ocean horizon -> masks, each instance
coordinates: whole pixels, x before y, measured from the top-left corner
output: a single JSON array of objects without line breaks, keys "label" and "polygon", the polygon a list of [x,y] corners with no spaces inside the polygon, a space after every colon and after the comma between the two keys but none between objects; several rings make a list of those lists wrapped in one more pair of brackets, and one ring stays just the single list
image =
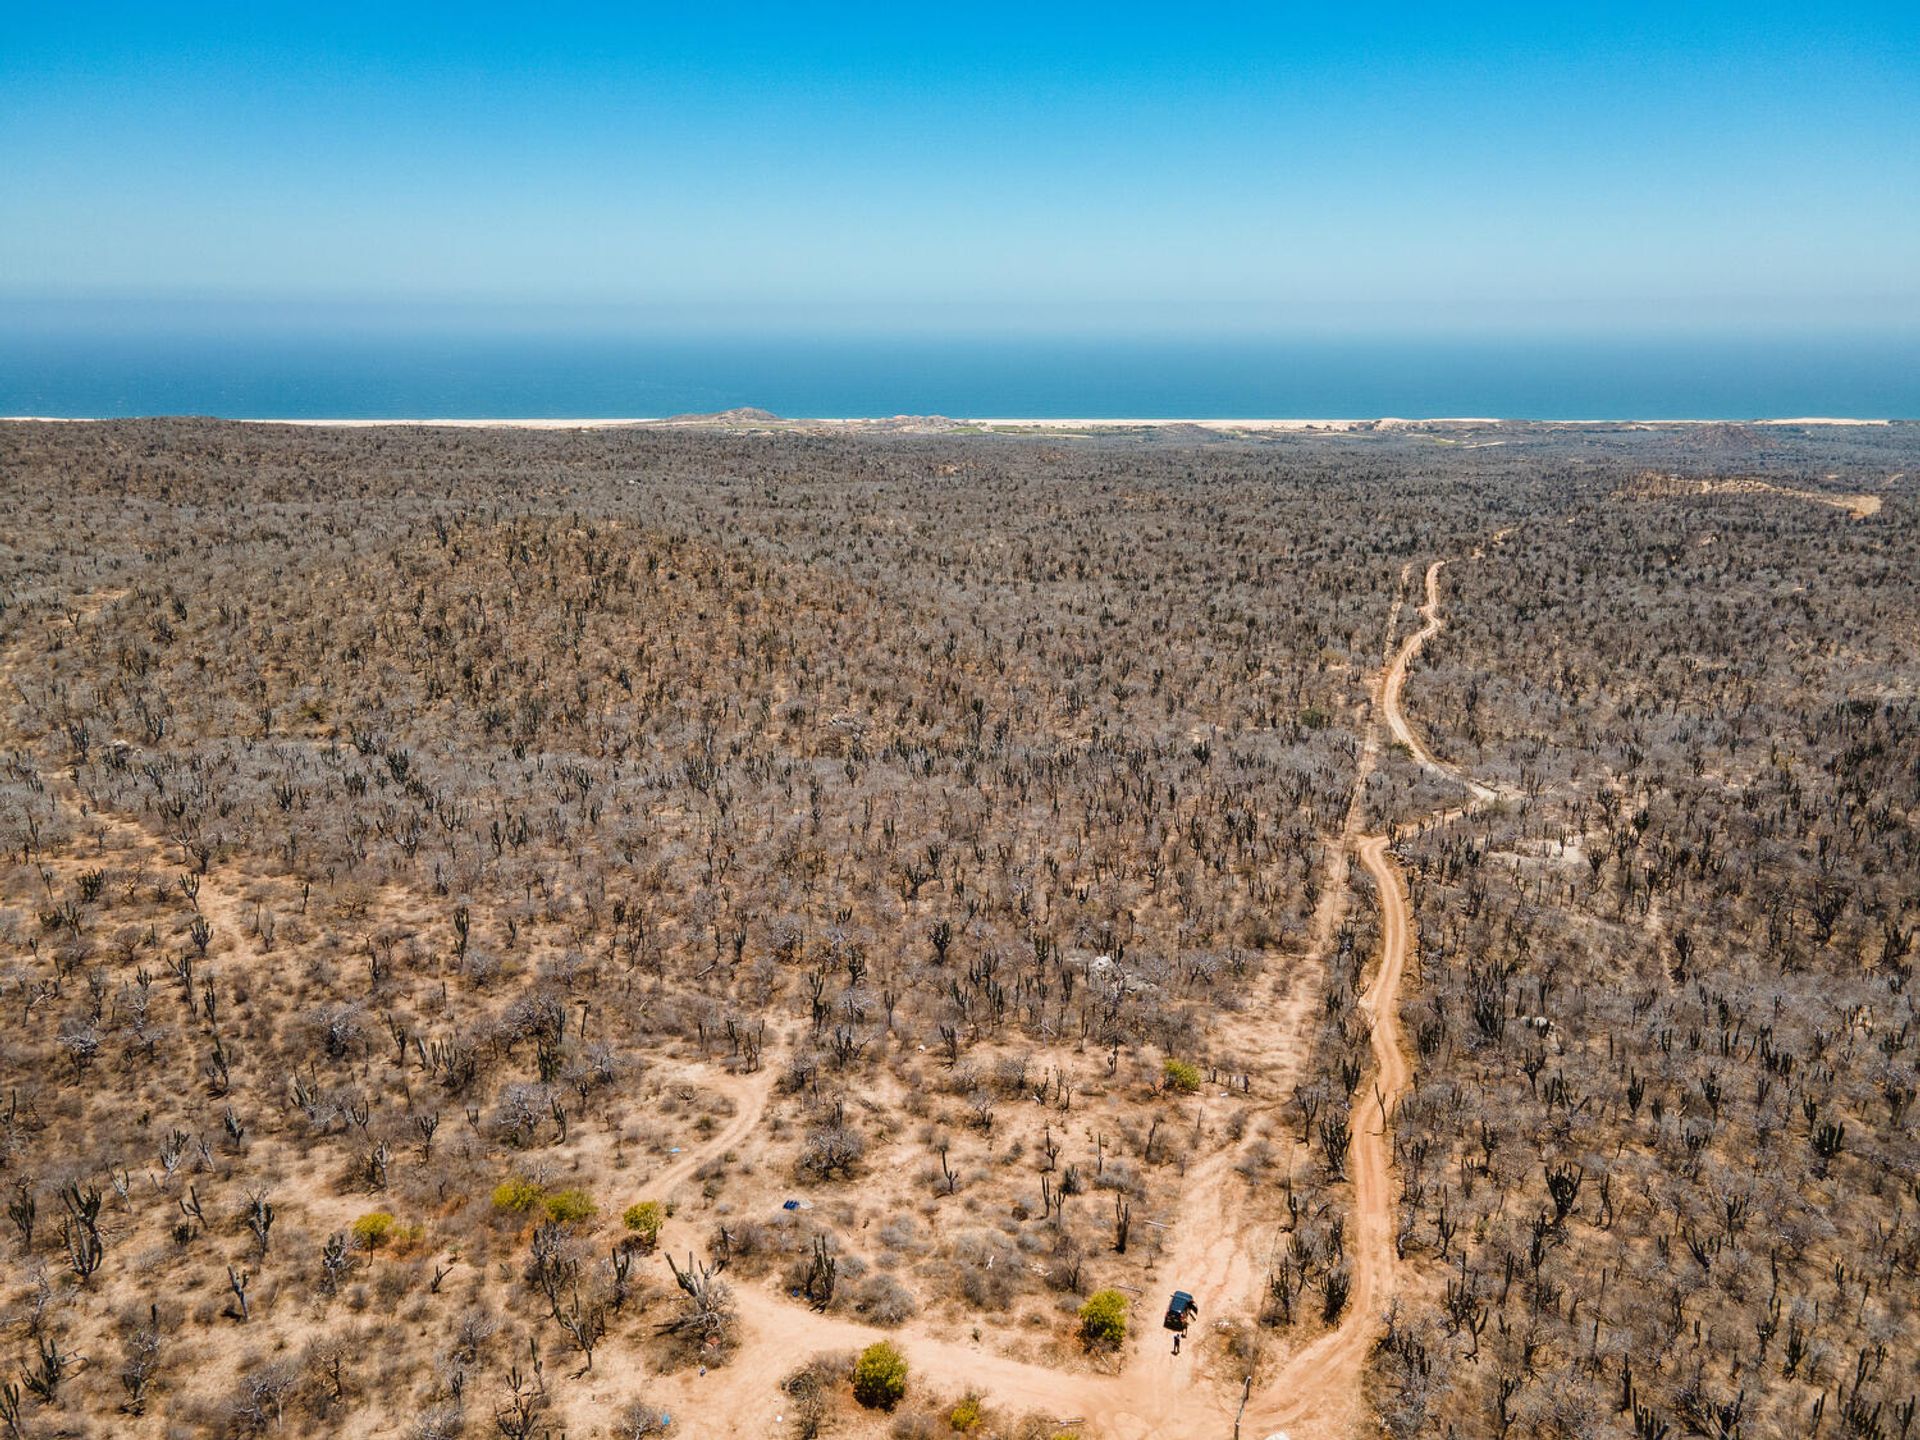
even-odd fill
[{"label": "ocean horizon", "polygon": [[1865,419],[1920,418],[1920,336],[1720,338],[1156,338],[812,337],[401,334],[69,334],[30,328],[0,331],[0,415],[91,419],[193,414],[233,419],[552,419],[665,416],[755,406],[789,417],[881,417],[906,414],[1021,419],[1265,419],[1482,416],[1516,420],[1736,420],[1814,416]]}]

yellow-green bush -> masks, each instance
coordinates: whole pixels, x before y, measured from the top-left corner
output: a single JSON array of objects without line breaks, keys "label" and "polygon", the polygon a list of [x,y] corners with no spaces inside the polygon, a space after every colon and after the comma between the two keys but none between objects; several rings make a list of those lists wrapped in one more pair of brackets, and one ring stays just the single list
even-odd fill
[{"label": "yellow-green bush", "polygon": [[1113,1289],[1103,1289],[1090,1296],[1079,1312],[1081,1338],[1091,1348],[1115,1348],[1126,1338],[1128,1319],[1128,1302],[1123,1293]]},{"label": "yellow-green bush", "polygon": [[1168,1087],[1183,1094],[1192,1094],[1198,1091],[1202,1082],[1201,1070],[1191,1062],[1170,1058],[1164,1061],[1163,1071]]},{"label": "yellow-green bush", "polygon": [[585,1220],[597,1213],[597,1205],[585,1191],[577,1188],[570,1188],[544,1195],[541,1202],[549,1218],[556,1223],[571,1223]]},{"label": "yellow-green bush", "polygon": [[627,1208],[623,1215],[624,1226],[646,1247],[651,1248],[657,1243],[660,1231],[666,1218],[666,1209],[657,1199],[639,1202]]},{"label": "yellow-green bush", "polygon": [[949,1422],[952,1429],[962,1433],[970,1433],[975,1430],[983,1423],[984,1417],[983,1406],[978,1396],[967,1395],[950,1411]]},{"label": "yellow-green bush", "polygon": [[891,1410],[904,1395],[909,1367],[905,1357],[895,1345],[888,1341],[878,1341],[862,1351],[856,1364],[853,1389],[855,1397],[863,1406]]},{"label": "yellow-green bush", "polygon": [[492,1194],[492,1202],[497,1209],[514,1213],[524,1213],[530,1210],[544,1198],[544,1188],[526,1179],[514,1178],[506,1181],[496,1187]]},{"label": "yellow-green bush", "polygon": [[379,1248],[392,1236],[396,1225],[395,1216],[386,1212],[371,1212],[360,1217],[352,1223],[351,1232],[356,1242],[364,1248],[371,1250]]}]

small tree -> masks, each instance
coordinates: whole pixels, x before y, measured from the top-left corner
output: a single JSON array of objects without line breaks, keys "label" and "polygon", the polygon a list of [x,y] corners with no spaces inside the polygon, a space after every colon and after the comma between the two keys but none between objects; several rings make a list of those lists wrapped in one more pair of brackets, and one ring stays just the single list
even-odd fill
[{"label": "small tree", "polygon": [[667,1260],[676,1282],[686,1297],[678,1316],[666,1323],[665,1329],[686,1336],[698,1346],[703,1357],[711,1356],[710,1364],[722,1361],[731,1345],[737,1313],[729,1286],[717,1278],[721,1266],[713,1262],[697,1263],[690,1253],[687,1268],[678,1267],[669,1253]]},{"label": "small tree", "polygon": [[830,1125],[812,1131],[808,1136],[799,1161],[799,1169],[804,1176],[818,1180],[825,1180],[836,1176],[851,1177],[865,1153],[866,1141],[857,1130],[845,1125]]},{"label": "small tree", "polygon": [[1168,1089],[1183,1094],[1194,1094],[1199,1090],[1203,1078],[1198,1067],[1190,1062],[1168,1057],[1163,1063],[1163,1073]]},{"label": "small tree", "polygon": [[618,1440],[645,1440],[668,1433],[671,1422],[667,1414],[659,1408],[644,1401],[636,1399],[628,1404],[615,1421],[611,1433]]},{"label": "small tree", "polygon": [[1126,1337],[1128,1320],[1128,1303],[1123,1293],[1113,1289],[1103,1289],[1090,1296],[1079,1311],[1081,1339],[1089,1348],[1116,1349]]},{"label": "small tree", "polygon": [[130,1316],[123,1319],[121,1326],[121,1361],[119,1379],[127,1398],[124,1407],[132,1415],[144,1414],[148,1388],[159,1367],[161,1332],[156,1306],[150,1306],[147,1317]]},{"label": "small tree", "polygon": [[666,1216],[666,1210],[662,1203],[655,1199],[637,1203],[627,1208],[623,1215],[623,1221],[627,1229],[644,1248],[651,1250],[656,1244]]},{"label": "small tree", "polygon": [[905,1357],[891,1341],[879,1341],[867,1347],[861,1354],[856,1364],[853,1385],[855,1398],[865,1407],[892,1410],[904,1395],[909,1367]]}]

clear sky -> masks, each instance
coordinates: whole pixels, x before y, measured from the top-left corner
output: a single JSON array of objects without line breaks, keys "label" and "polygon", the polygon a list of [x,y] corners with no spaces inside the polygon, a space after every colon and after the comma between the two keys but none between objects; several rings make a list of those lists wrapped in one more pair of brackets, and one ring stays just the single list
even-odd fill
[{"label": "clear sky", "polygon": [[1740,3],[1460,6],[1434,4],[878,6],[256,4],[16,4],[0,30],[0,297],[24,314],[353,313],[365,320],[479,316],[491,323],[746,323],[1162,328],[1637,327],[1887,330],[1920,322],[1920,27],[1910,6]]}]

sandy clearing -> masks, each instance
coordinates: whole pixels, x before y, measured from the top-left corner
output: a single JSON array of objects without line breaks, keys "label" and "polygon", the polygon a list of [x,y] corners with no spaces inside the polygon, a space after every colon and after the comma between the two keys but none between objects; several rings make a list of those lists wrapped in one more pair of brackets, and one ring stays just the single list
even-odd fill
[{"label": "sandy clearing", "polygon": [[1709,494],[1722,493],[1737,494],[1768,493],[1806,501],[1842,510],[1861,520],[1879,513],[1883,503],[1881,496],[1865,493],[1829,493],[1787,487],[1756,480],[1701,481],[1698,493]]},{"label": "sandy clearing", "polygon": [[[1819,491],[1782,485],[1752,477],[1690,479],[1673,474],[1652,474],[1643,476],[1617,494],[1627,498],[1656,499],[1690,495],[1776,495],[1845,511],[1857,519],[1871,518],[1883,508],[1881,495],[1864,492]],[[1895,474],[1889,483],[1902,477]]]}]

